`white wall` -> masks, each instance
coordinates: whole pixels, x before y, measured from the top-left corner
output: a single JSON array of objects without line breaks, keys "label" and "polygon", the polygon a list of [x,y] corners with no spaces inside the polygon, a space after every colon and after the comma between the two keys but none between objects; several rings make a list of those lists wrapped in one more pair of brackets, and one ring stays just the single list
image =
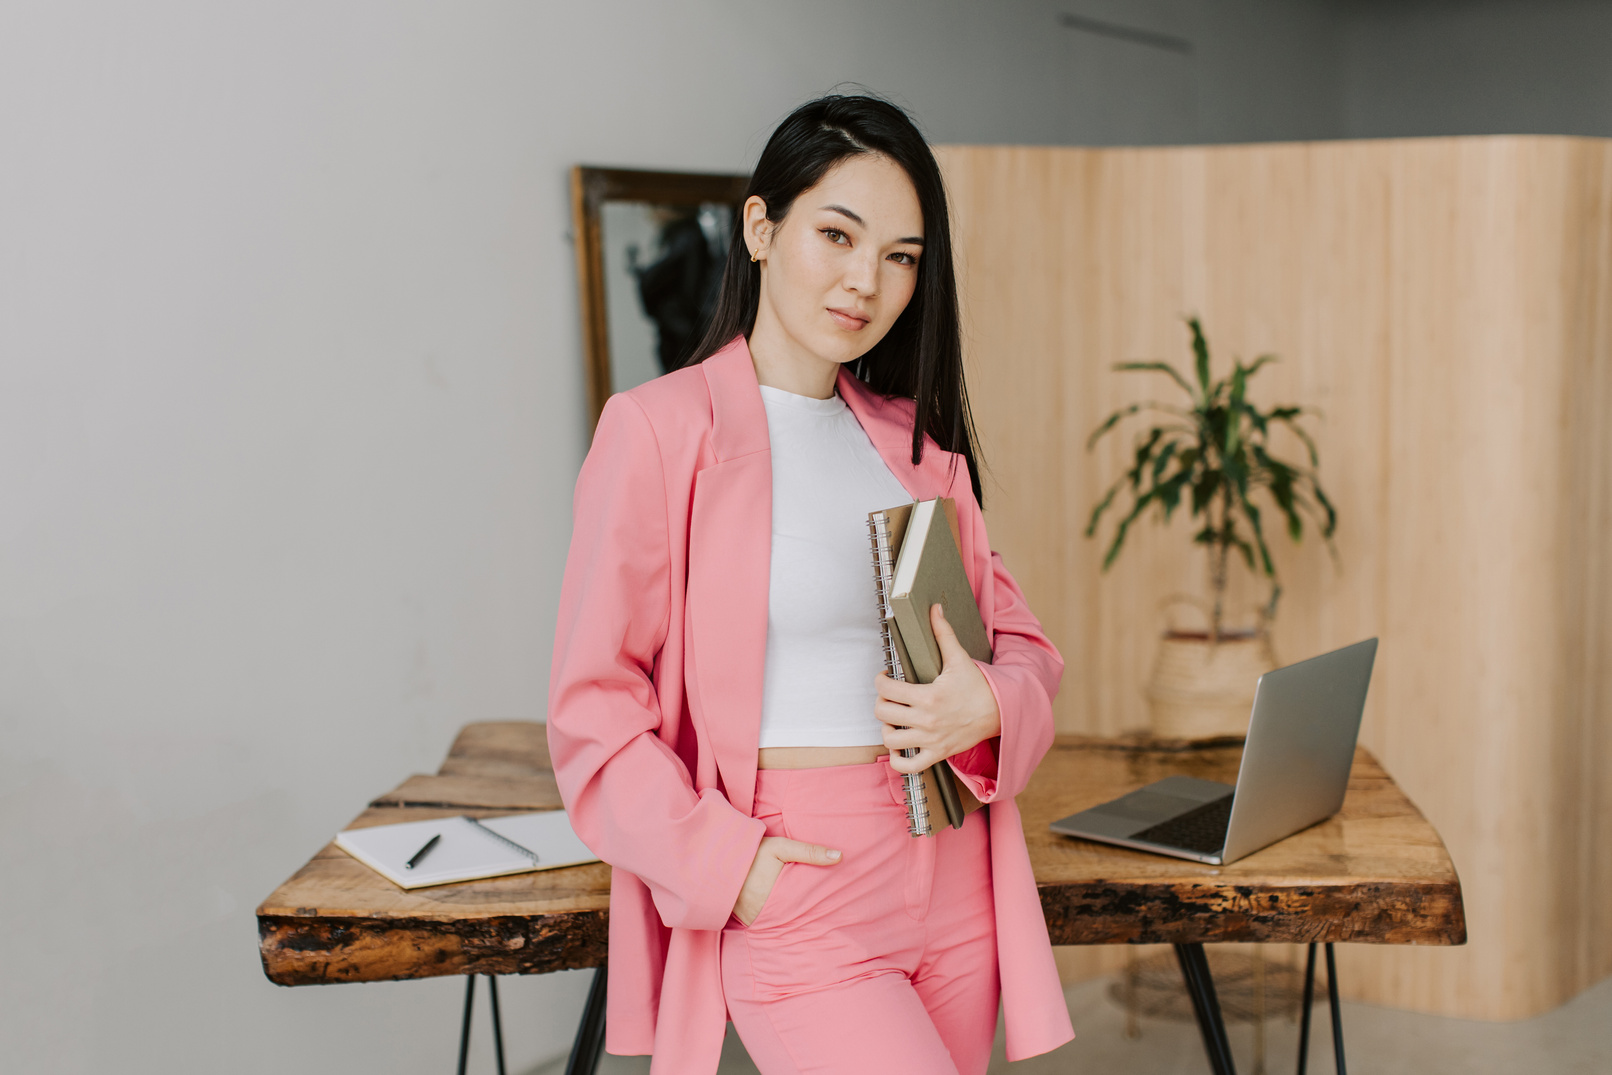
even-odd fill
[{"label": "white wall", "polygon": [[[1221,47],[1196,1],[914,0],[793,2],[238,2],[11,0],[0,12],[0,1069],[22,1072],[448,1071],[453,1053],[460,980],[280,990],[260,975],[252,908],[369,799],[411,771],[434,769],[459,725],[470,720],[541,718],[571,486],[586,440],[566,186],[572,163],[742,171],[789,107],[848,78],[906,101],[940,142],[1166,141],[1239,135],[1234,115],[1204,104],[1228,85],[1268,43]],[[507,981],[508,1034],[517,1069],[567,1046],[586,975]],[[1060,29],[1059,10],[1079,10],[1195,37],[1203,48],[1188,57]],[[1289,102],[1253,118],[1244,138],[1327,122],[1329,104],[1304,104],[1312,74],[1289,63],[1276,78]],[[1293,5],[1241,0],[1217,5],[1243,14]]]}]

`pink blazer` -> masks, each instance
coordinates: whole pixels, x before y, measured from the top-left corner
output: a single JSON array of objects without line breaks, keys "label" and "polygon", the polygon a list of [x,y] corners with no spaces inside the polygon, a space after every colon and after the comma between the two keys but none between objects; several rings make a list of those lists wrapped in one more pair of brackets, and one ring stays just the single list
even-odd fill
[{"label": "pink blazer", "polygon": [[[548,734],[558,785],[579,836],[612,868],[606,1049],[617,1054],[652,1054],[655,1074],[715,1071],[727,1018],[717,956],[720,936],[765,830],[753,810],[765,646],[771,536],[771,461],[766,417],[748,349],[742,337],[705,361],[610,398],[576,485],[573,534],[561,596],[551,679]],[[838,390],[894,474],[915,499],[952,495],[957,501],[964,563],[994,647],[993,664],[980,665],[999,703],[1003,733],[950,761],[988,810],[1000,972],[1010,1061],[1051,1050],[1073,1037],[1015,803],[1053,739],[1052,703],[1063,663],[989,542],[965,464],[929,441],[918,467],[909,462],[913,402],[883,399],[842,369]]]}]

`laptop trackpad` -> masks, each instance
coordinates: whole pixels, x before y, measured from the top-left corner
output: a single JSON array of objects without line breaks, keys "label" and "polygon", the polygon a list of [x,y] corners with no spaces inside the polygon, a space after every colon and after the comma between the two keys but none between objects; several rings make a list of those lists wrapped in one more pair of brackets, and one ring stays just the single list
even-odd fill
[{"label": "laptop trackpad", "polygon": [[1053,823],[1053,831],[1077,836],[1086,835],[1124,839],[1162,822],[1230,794],[1234,790],[1230,785],[1179,775],[1175,775]]},{"label": "laptop trackpad", "polygon": [[1142,789],[1091,809],[1089,813],[1107,815],[1144,824],[1138,826],[1138,831],[1143,827],[1163,821],[1201,805],[1198,800]]}]

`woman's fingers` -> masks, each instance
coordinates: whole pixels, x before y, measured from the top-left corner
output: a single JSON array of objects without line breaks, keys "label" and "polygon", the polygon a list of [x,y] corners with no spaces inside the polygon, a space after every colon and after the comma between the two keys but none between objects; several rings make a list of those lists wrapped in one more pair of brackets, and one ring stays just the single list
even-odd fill
[{"label": "woman's fingers", "polygon": [[926,729],[933,718],[927,711],[886,701],[877,701],[874,712],[877,719],[887,725],[896,727]]},{"label": "woman's fingers", "polygon": [[931,606],[931,624],[942,659],[942,672],[962,661],[972,660],[957,638],[945,616],[943,606],[937,603]]},{"label": "woman's fingers", "polygon": [[773,854],[782,862],[796,862],[822,866],[835,864],[841,857],[841,851],[823,846],[786,838],[780,840],[773,850]]},{"label": "woman's fingers", "polygon": [[917,748],[922,749],[926,744],[922,741],[925,737],[922,733],[914,729],[891,726],[886,726],[883,736],[883,743],[893,753],[900,750],[910,748]]},{"label": "woman's fingers", "polygon": [[892,679],[887,673],[880,672],[876,678],[876,694],[882,699],[909,705],[921,700],[924,694],[924,685],[903,682]]},{"label": "woman's fingers", "polygon": [[913,757],[903,757],[893,749],[889,757],[889,763],[892,769],[903,774],[921,772],[936,763],[940,758],[936,752],[928,749],[921,749]]}]

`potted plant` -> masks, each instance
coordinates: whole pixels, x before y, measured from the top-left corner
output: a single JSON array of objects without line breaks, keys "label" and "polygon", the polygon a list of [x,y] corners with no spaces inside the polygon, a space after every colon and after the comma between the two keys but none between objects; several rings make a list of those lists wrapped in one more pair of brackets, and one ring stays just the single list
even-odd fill
[{"label": "potted plant", "polygon": [[[1301,541],[1308,514],[1331,549],[1337,513],[1317,480],[1319,458],[1315,443],[1298,421],[1307,409],[1291,405],[1262,410],[1247,400],[1248,381],[1276,356],[1262,355],[1246,366],[1236,359],[1228,376],[1212,380],[1209,350],[1198,318],[1189,319],[1195,378],[1191,379],[1162,361],[1119,363],[1115,370],[1162,373],[1172,379],[1188,397],[1184,405],[1144,400],[1114,412],[1089,436],[1088,450],[1129,416],[1149,411],[1163,420],[1138,432],[1131,465],[1107,490],[1094,507],[1085,533],[1089,539],[1121,493],[1129,498],[1102,560],[1105,573],[1119,556],[1131,526],[1151,508],[1165,524],[1182,508],[1198,526],[1191,540],[1209,555],[1209,598],[1205,631],[1167,629],[1147,691],[1156,736],[1191,739],[1244,734],[1255,681],[1275,665],[1268,634],[1282,590],[1266,539],[1261,502],[1276,509],[1293,541]],[[1269,596],[1253,625],[1228,628],[1226,603],[1228,576],[1233,553],[1269,584]],[[1278,426],[1289,429],[1307,450],[1308,468],[1284,461],[1271,453],[1268,435]]]}]

